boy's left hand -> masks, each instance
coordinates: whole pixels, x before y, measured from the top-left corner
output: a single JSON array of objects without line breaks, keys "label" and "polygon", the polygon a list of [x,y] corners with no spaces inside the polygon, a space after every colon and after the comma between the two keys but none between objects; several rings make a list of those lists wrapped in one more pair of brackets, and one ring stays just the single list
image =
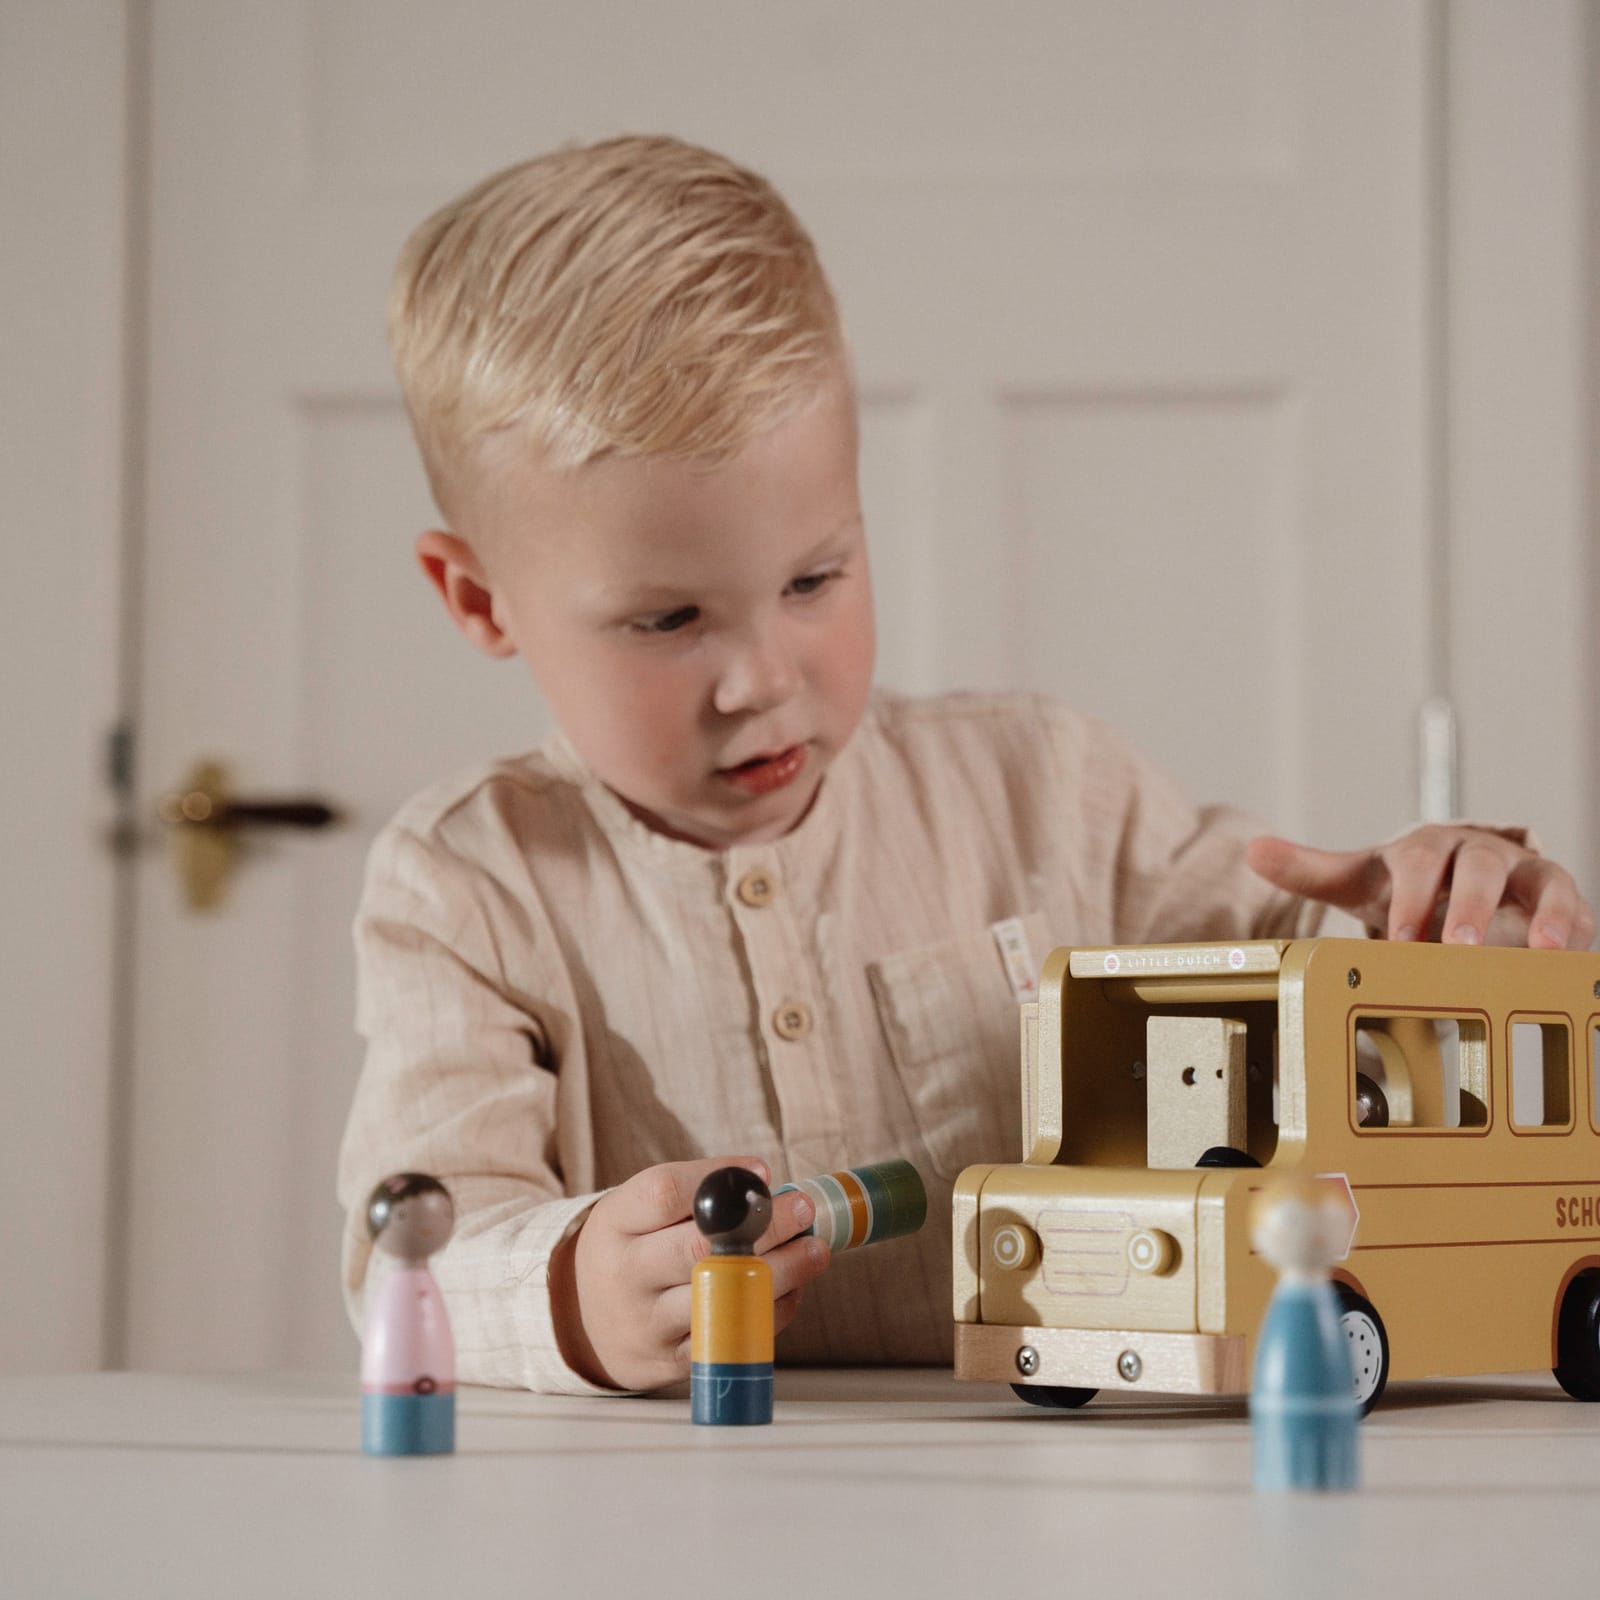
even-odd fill
[{"label": "boy's left hand", "polygon": [[1334,853],[1264,835],[1249,842],[1245,859],[1253,870],[1282,889],[1344,909],[1393,940],[1430,938],[1444,901],[1440,938],[1444,943],[1519,945],[1549,949],[1587,949],[1596,932],[1595,914],[1567,871],[1510,838],[1487,830],[1455,825],[1424,825],[1381,847]]}]

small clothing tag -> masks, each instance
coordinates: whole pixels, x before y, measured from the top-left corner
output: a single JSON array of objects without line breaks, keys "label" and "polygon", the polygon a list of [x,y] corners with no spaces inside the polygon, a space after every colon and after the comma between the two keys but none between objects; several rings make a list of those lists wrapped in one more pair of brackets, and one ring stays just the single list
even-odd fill
[{"label": "small clothing tag", "polygon": [[1037,966],[1021,919],[1013,917],[991,924],[991,931],[995,939],[1009,983],[1018,1002],[1027,1002],[1037,998]]}]

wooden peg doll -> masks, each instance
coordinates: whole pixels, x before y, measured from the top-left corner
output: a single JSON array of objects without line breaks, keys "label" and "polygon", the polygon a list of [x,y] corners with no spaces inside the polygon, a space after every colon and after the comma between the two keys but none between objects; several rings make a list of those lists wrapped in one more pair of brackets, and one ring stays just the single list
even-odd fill
[{"label": "wooden peg doll", "polygon": [[916,1167],[901,1158],[829,1173],[797,1183],[784,1184],[773,1190],[773,1195],[799,1190],[811,1200],[815,1209],[814,1221],[804,1232],[824,1239],[834,1253],[915,1233],[924,1225],[927,1213],[926,1189]]},{"label": "wooden peg doll", "polygon": [[1329,1271],[1349,1230],[1348,1219],[1328,1186],[1303,1178],[1273,1184],[1257,1198],[1252,1215],[1252,1244],[1280,1275],[1258,1335],[1250,1403],[1254,1452],[1254,1481],[1256,1489],[1336,1490],[1357,1486],[1359,1405],[1355,1397],[1351,1360]]},{"label": "wooden peg doll", "polygon": [[454,1225],[453,1203],[444,1184],[426,1174],[402,1173],[383,1179],[371,1193],[367,1216],[375,1248],[395,1263],[371,1286],[366,1307],[361,1368],[363,1452],[374,1456],[447,1454],[454,1449],[455,1374],[453,1340],[444,1303],[427,1261],[448,1242]]},{"label": "wooden peg doll", "polygon": [[711,1254],[694,1265],[691,1278],[691,1413],[694,1423],[718,1425],[766,1424],[772,1420],[774,1341],[773,1283],[770,1266],[753,1252],[755,1243],[770,1223],[772,1204],[769,1189],[756,1174],[742,1167],[727,1167],[709,1174],[696,1191],[693,1210],[696,1224],[710,1242]]}]

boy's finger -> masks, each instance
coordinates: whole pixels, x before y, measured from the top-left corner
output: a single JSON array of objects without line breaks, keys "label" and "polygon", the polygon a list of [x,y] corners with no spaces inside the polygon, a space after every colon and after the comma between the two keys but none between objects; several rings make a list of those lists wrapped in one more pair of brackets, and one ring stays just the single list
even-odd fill
[{"label": "boy's finger", "polygon": [[687,1363],[690,1351],[691,1291],[686,1283],[665,1290],[655,1297],[650,1314],[650,1331],[653,1339],[659,1341],[661,1347],[673,1350]]},{"label": "boy's finger", "polygon": [[1470,839],[1456,850],[1452,872],[1450,892],[1441,942],[1450,943],[1483,944],[1490,917],[1500,904],[1506,888],[1509,864],[1498,850]]},{"label": "boy's finger", "polygon": [[755,1245],[756,1254],[766,1254],[777,1245],[802,1234],[815,1221],[815,1204],[801,1191],[791,1191],[773,1197],[773,1213],[771,1223]]},{"label": "boy's finger", "polygon": [[631,1279],[642,1289],[655,1293],[664,1293],[674,1288],[688,1285],[694,1263],[709,1252],[709,1245],[691,1219],[639,1236],[632,1241],[629,1253],[629,1271]]},{"label": "boy's finger", "polygon": [[1506,895],[1527,910],[1530,919],[1527,940],[1530,947],[1551,949],[1582,948],[1586,942],[1578,939],[1581,915],[1586,908],[1570,875],[1540,858],[1530,857],[1518,863],[1509,876]]},{"label": "boy's finger", "polygon": [[799,1308],[804,1291],[798,1288],[778,1298],[774,1305],[774,1333],[779,1333],[792,1321]]},{"label": "boy's finger", "polygon": [[1251,869],[1281,889],[1351,910],[1370,905],[1381,896],[1389,876],[1380,857],[1373,851],[1330,852],[1267,835],[1250,840],[1245,857]]},{"label": "boy's finger", "polygon": [[706,1176],[722,1167],[743,1166],[755,1172],[765,1182],[770,1181],[769,1169],[755,1157],[717,1157],[657,1165],[643,1170],[621,1184],[606,1197],[607,1223],[619,1232],[644,1235],[690,1219],[694,1194]]},{"label": "boy's finger", "polygon": [[825,1241],[811,1236],[791,1240],[769,1251],[763,1258],[772,1270],[774,1298],[780,1300],[818,1277],[829,1265],[831,1253]]},{"label": "boy's finger", "polygon": [[1392,880],[1387,921],[1387,937],[1392,940],[1425,940],[1433,929],[1436,907],[1451,869],[1451,850],[1431,835],[1414,834],[1390,847],[1385,853]]}]

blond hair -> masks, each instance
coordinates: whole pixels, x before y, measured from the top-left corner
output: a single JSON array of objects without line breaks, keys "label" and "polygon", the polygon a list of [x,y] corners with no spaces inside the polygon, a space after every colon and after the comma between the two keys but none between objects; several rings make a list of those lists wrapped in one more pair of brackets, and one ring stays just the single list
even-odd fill
[{"label": "blond hair", "polygon": [[809,236],[771,184],[721,156],[666,137],[626,137],[553,152],[493,175],[425,221],[408,239],[395,270],[387,324],[397,372],[436,501],[451,519],[490,436],[509,433],[561,468],[609,455],[725,456],[798,405],[843,353],[837,308]]}]

